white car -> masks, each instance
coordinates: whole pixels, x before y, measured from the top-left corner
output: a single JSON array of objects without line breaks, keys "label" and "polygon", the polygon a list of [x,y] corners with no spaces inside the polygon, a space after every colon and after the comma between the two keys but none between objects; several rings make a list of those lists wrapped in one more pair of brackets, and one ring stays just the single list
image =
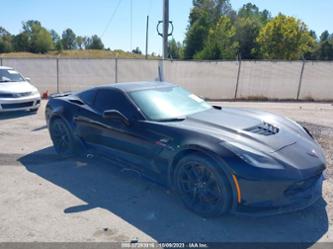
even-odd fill
[{"label": "white car", "polygon": [[24,77],[18,72],[12,68],[0,66],[0,112],[15,111],[20,111],[24,110],[34,112],[36,112],[40,106],[41,101],[41,97],[39,92],[37,88],[30,84],[30,79]]}]

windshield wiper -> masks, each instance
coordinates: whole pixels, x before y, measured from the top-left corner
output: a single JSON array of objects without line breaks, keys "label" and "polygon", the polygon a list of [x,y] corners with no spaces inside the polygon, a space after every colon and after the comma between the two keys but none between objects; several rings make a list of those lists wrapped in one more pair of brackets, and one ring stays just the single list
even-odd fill
[{"label": "windshield wiper", "polygon": [[0,83],[12,82],[14,81],[8,80],[1,80]]},{"label": "windshield wiper", "polygon": [[186,120],[186,117],[176,117],[174,118],[159,119],[155,121],[162,122],[171,122],[182,121]]}]

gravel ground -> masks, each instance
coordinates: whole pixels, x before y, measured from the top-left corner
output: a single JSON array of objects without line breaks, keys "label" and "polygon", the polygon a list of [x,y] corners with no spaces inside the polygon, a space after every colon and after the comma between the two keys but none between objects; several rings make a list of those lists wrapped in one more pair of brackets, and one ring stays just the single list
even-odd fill
[{"label": "gravel ground", "polygon": [[324,149],[328,162],[327,179],[324,184],[323,199],[308,209],[299,212],[269,217],[257,218],[229,215],[218,219],[208,220],[200,218],[185,209],[176,197],[167,190],[126,171],[122,171],[104,162],[88,162],[74,159],[60,160],[53,151],[45,124],[42,107],[38,115],[14,114],[0,114],[0,242],[96,242],[129,241],[135,239],[142,241],[187,241],[218,242],[307,242],[311,243],[333,241],[333,176],[333,118],[333,106],[329,104],[301,103],[273,103],[227,102],[218,104],[228,106],[254,108],[288,116],[304,124],[314,135]]}]

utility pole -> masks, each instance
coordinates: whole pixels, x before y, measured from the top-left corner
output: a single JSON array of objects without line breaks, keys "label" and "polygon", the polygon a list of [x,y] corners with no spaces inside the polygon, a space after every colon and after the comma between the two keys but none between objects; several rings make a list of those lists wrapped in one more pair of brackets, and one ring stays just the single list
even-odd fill
[{"label": "utility pole", "polygon": [[146,55],[146,59],[148,59],[148,47],[149,33],[149,15],[147,16],[146,29],[146,49],[145,53]]},{"label": "utility pole", "polygon": [[163,9],[163,60],[168,58],[168,45],[169,27],[169,0],[164,0]]},{"label": "utility pole", "polygon": [[[163,51],[162,60],[160,60],[159,67],[159,77],[160,81],[164,81],[164,60],[168,59],[169,55],[168,46],[168,37],[172,35],[174,28],[173,24],[169,19],[169,0],[163,0],[163,20],[158,22],[157,29],[158,34],[162,37],[163,41],[162,45]],[[160,24],[163,24],[163,31],[162,34],[159,30],[159,29]],[[169,25],[171,25],[172,29],[171,33],[169,33]]]}]

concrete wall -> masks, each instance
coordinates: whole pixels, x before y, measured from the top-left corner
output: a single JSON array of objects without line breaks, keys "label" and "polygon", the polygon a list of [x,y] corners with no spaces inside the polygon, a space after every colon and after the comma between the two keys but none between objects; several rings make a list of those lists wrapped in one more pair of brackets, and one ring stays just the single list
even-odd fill
[{"label": "concrete wall", "polygon": [[[164,71],[166,80],[178,84],[203,97],[211,99],[234,99],[235,95],[239,99],[266,98],[270,99],[333,100],[333,62],[315,62],[309,61],[305,62],[299,61],[288,62],[284,61],[244,61],[240,63],[236,61],[203,62],[185,61],[165,61]],[[59,59],[55,58],[49,59],[13,59],[0,58],[0,64],[13,67],[31,79],[41,92],[48,90],[50,94],[58,91],[76,91],[98,85],[118,82],[141,81],[152,81],[158,78],[159,60],[125,59]]]},{"label": "concrete wall", "polygon": [[115,72],[115,60],[111,59],[60,59],[59,62],[59,79],[60,91],[76,91],[86,89],[98,85],[114,83],[116,79]]},{"label": "concrete wall", "polygon": [[157,60],[148,60],[128,59],[118,59],[117,62],[118,66],[117,67],[117,81],[120,82],[127,82],[148,81],[152,81],[158,79],[158,69],[159,61]]},{"label": "concrete wall", "polygon": [[239,62],[192,62],[175,61],[171,62],[167,62],[165,68],[165,77],[167,81],[176,83],[188,89],[198,95],[214,99],[233,99],[234,97],[239,66]]},{"label": "concrete wall", "polygon": [[300,93],[300,98],[304,100],[310,99],[319,100],[333,100],[333,62],[308,62],[305,64],[304,71]]},{"label": "concrete wall", "polygon": [[298,90],[303,62],[282,62],[260,61],[242,61],[237,98],[255,98],[262,97],[272,99],[278,99],[282,98],[287,99],[296,99]]}]

